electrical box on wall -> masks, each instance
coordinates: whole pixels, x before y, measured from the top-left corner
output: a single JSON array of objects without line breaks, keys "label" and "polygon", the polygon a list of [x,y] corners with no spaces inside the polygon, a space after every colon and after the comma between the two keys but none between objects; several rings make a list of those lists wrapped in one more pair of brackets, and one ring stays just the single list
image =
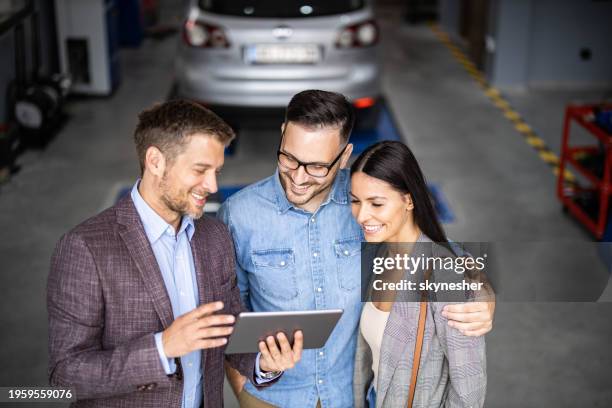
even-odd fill
[{"label": "electrical box on wall", "polygon": [[58,40],[60,56],[60,64],[62,72],[70,74],[73,82],[71,91],[75,93],[97,95],[109,95],[120,83],[120,68],[118,55],[117,16],[115,0],[55,0]]}]

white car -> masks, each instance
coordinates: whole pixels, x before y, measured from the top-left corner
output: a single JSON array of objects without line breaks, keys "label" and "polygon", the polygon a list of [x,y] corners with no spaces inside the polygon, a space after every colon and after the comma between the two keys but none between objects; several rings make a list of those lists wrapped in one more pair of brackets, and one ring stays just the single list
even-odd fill
[{"label": "white car", "polygon": [[378,49],[379,30],[370,4],[364,0],[256,0],[195,0],[190,3],[175,67],[177,95],[222,110],[226,108],[284,108],[294,94],[306,89],[319,89],[343,93],[357,108],[358,121],[376,114],[380,92]]}]

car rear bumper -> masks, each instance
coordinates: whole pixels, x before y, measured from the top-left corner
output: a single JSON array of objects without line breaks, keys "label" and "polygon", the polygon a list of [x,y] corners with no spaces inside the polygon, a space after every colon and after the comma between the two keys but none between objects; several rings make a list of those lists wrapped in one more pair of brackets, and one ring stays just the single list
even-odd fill
[{"label": "car rear bumper", "polygon": [[[376,97],[380,96],[379,67],[375,64],[356,64],[340,73],[331,74],[307,79],[296,79],[296,75],[290,75],[294,67],[288,67],[283,71],[279,70],[277,75],[269,75],[265,78],[252,77],[224,76],[220,75],[205,65],[197,64],[187,64],[179,59],[176,64],[177,92],[179,96],[199,101],[209,105],[237,106],[246,107],[285,107],[293,95],[305,89],[320,89],[342,93],[352,101],[365,97]],[[312,70],[320,70],[318,66]]]}]

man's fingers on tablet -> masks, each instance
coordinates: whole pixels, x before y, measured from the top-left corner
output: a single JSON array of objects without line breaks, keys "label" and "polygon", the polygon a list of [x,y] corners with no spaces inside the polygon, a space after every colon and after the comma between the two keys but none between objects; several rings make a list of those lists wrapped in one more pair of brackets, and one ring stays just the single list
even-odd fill
[{"label": "man's fingers on tablet", "polygon": [[293,355],[294,353],[294,362],[296,362],[300,361],[303,348],[303,333],[300,329],[294,333]]},{"label": "man's fingers on tablet", "polygon": [[270,352],[271,355],[275,362],[276,361],[280,361],[281,357],[281,354],[277,346],[275,338],[272,336],[268,336],[266,339],[266,343]]},{"label": "man's fingers on tablet", "polygon": [[281,351],[283,355],[290,355],[292,352],[292,350],[288,340],[284,333],[280,332],[277,335],[278,343],[280,346]]},{"label": "man's fingers on tablet", "polygon": [[282,370],[293,368],[294,364],[293,357],[293,352],[286,336],[284,333],[280,332],[276,336],[281,349],[282,366],[281,367]]},{"label": "man's fingers on tablet", "polygon": [[[264,341],[260,341],[258,345],[259,345],[259,349],[262,357],[269,365],[273,365],[274,361],[268,349],[267,343]],[[274,371],[276,367],[268,367]]]}]

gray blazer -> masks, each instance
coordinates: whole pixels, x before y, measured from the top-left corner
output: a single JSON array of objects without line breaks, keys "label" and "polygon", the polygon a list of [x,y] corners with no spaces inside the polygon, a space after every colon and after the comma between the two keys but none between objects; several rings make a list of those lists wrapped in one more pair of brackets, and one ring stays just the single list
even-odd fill
[{"label": "gray blazer", "polygon": [[[441,314],[442,309],[447,303],[429,301],[428,306],[422,352],[413,407],[483,407],[486,390],[486,358],[484,337],[468,337],[463,335],[456,329],[449,327],[446,319]],[[384,333],[378,370],[376,408],[393,408],[407,406],[419,312],[419,302],[400,302],[396,301],[393,306]],[[359,331],[356,355],[353,388],[356,408],[367,407],[366,395],[373,378],[371,349]],[[432,253],[447,251],[436,245],[422,245],[426,256]],[[433,277],[437,274],[446,272],[433,271]],[[431,241],[425,236],[422,241]]]}]

